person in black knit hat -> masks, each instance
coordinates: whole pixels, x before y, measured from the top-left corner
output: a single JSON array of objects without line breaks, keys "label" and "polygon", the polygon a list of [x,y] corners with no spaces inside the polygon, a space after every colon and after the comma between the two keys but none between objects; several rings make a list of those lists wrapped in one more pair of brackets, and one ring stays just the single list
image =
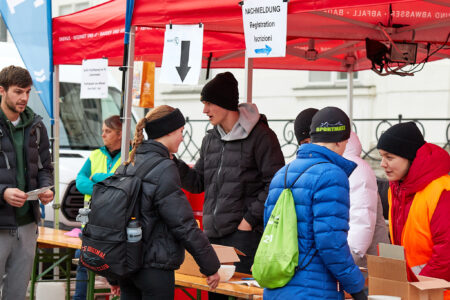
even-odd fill
[{"label": "person in black knit hat", "polygon": [[[236,263],[236,271],[250,274],[254,256],[262,234],[264,205],[271,180],[276,171],[284,165],[284,159],[279,142],[275,134],[268,126],[266,117],[258,112],[256,105],[249,103],[238,104],[239,98],[238,83],[231,72],[219,73],[209,82],[203,88],[200,99],[204,105],[203,113],[207,115],[214,128],[208,131],[202,142],[200,153],[200,157],[193,168],[189,168],[185,163],[174,158],[178,165],[183,188],[193,193],[205,192],[203,211],[203,228],[211,243],[235,247],[247,255],[239,257],[241,262]],[[226,295],[210,294],[209,299],[227,299]]]},{"label": "person in black knit hat", "polygon": [[[450,280],[450,219],[448,215],[450,208],[450,157],[447,151],[436,145],[425,142],[424,137],[414,122],[395,124],[380,136],[377,147],[381,156],[380,166],[384,169],[390,185],[388,197],[389,201],[389,219],[390,235],[392,244],[404,246],[405,256],[407,264],[417,274],[424,276]],[[446,291],[446,299],[450,296],[450,292]]]},{"label": "person in black knit hat", "polygon": [[344,299],[344,290],[349,293],[357,300],[367,300],[364,290],[364,277],[352,257],[347,240],[350,202],[348,177],[356,167],[355,163],[342,157],[344,151],[350,135],[350,121],[347,115],[337,107],[326,107],[315,113],[312,119],[310,128],[311,136],[311,143],[302,144],[298,149],[296,159],[276,173],[270,185],[269,193],[265,204],[264,217],[266,226],[283,189],[287,186],[292,186],[291,190],[294,197],[295,210],[298,212],[297,217],[299,261],[301,271],[295,272],[291,280],[283,287],[264,290],[263,298],[267,300],[276,299]]},{"label": "person in black knit hat", "polygon": [[317,113],[318,109],[312,108],[307,108],[309,109],[302,110],[297,116],[294,123],[294,131],[298,144],[301,145],[305,143],[309,143],[310,141],[310,127],[312,120],[313,116]]}]

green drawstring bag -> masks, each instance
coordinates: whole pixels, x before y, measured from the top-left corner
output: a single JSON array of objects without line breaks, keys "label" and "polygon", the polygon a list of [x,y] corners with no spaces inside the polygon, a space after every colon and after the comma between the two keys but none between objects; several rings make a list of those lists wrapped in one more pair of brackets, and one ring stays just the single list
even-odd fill
[{"label": "green drawstring bag", "polygon": [[286,166],[284,189],[280,195],[272,212],[268,221],[255,255],[252,271],[252,275],[261,287],[270,288],[277,288],[285,286],[291,279],[297,270],[299,253],[298,248],[297,216],[295,210],[294,200],[291,189],[295,183],[305,171],[312,167],[311,166],[301,173],[290,187],[286,188],[287,172],[289,165]]}]

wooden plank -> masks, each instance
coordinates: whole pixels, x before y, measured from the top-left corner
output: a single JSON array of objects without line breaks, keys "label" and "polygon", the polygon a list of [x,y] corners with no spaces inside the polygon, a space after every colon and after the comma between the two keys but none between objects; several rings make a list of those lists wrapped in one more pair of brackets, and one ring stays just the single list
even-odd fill
[{"label": "wooden plank", "polygon": [[37,241],[40,247],[44,248],[47,247],[64,247],[68,248],[77,249],[81,248],[81,238],[70,237],[63,234],[68,231],[61,230],[45,227],[39,227],[39,235]]},{"label": "wooden plank", "polygon": [[[213,292],[235,297],[247,299],[258,299],[257,296],[262,297],[263,292],[262,288],[255,287],[251,287],[244,285],[235,284],[226,282],[220,282],[217,288]],[[211,291],[208,286],[206,282],[206,278],[199,277],[190,275],[175,273],[175,284],[179,286],[198,289],[207,291]],[[251,277],[248,274],[236,273],[230,281],[238,281],[245,277]]]}]

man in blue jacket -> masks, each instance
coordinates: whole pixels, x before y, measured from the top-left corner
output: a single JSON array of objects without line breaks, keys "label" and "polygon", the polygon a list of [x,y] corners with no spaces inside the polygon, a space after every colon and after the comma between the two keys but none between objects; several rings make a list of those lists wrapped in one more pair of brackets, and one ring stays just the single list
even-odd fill
[{"label": "man in blue jacket", "polygon": [[288,284],[281,288],[264,290],[264,299],[344,299],[344,290],[351,294],[357,300],[368,299],[363,291],[364,285],[364,279],[358,267],[354,262],[347,241],[347,233],[349,229],[349,186],[348,177],[355,168],[356,164],[342,157],[345,148],[350,135],[350,122],[348,117],[341,109],[334,107],[326,107],[315,114],[310,125],[311,144],[304,144],[299,147],[297,157],[294,161],[277,172],[271,183],[264,213],[264,223],[266,224],[281,192],[284,188],[286,168],[288,167],[286,185],[290,186],[302,172],[304,172],[292,187],[292,191],[296,208],[297,218],[299,253],[299,262],[303,263]]}]

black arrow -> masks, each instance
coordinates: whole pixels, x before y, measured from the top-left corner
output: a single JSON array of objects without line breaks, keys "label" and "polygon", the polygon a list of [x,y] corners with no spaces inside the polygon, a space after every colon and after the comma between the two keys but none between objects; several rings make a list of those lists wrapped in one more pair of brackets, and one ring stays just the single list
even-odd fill
[{"label": "black arrow", "polygon": [[183,82],[185,78],[191,67],[188,67],[190,41],[182,41],[181,43],[181,47],[180,66],[175,68],[177,69],[177,70],[181,80]]}]

